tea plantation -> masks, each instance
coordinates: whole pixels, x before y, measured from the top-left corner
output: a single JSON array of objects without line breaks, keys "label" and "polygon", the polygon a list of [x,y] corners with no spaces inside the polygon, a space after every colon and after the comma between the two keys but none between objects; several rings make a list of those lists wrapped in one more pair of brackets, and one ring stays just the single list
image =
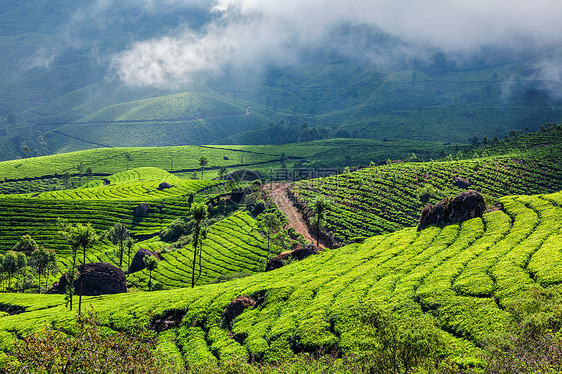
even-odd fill
[{"label": "tea plantation", "polygon": [[[71,248],[60,233],[59,217],[71,223],[90,223],[99,233],[103,233],[118,222],[125,223],[137,242],[130,251],[125,251],[123,264],[129,265],[137,249],[141,247],[159,252],[164,248],[171,248],[169,244],[159,240],[158,234],[175,219],[188,215],[190,206],[187,196],[194,193],[195,199],[204,201],[208,198],[225,192],[228,186],[221,182],[209,180],[183,180],[161,169],[144,167],[109,176],[103,181],[93,181],[81,188],[46,192],[37,194],[0,195],[0,199],[4,208],[0,214],[0,250],[4,252],[11,249],[23,235],[29,234],[42,246],[56,249],[59,269],[65,269],[71,264],[72,253]],[[267,246],[257,228],[255,220],[243,211],[239,211],[211,227],[207,237],[203,243],[202,274],[197,283],[206,283],[222,275],[233,273],[250,273],[260,270],[264,265]],[[193,253],[192,245],[188,245],[177,250],[168,249],[160,254],[162,260],[153,277],[161,288],[181,287],[190,285]],[[87,262],[107,262],[117,264],[116,247],[106,239],[96,244],[87,255]],[[147,288],[148,272],[129,274],[129,285],[141,288]],[[143,202],[148,204],[148,212],[136,216],[135,209]],[[170,184],[170,188],[159,188],[164,181]],[[56,281],[59,275],[55,274],[51,280]]]},{"label": "tea plantation", "polygon": [[[377,234],[391,232],[417,223],[421,208],[429,202],[434,203],[446,196],[455,196],[467,188],[474,189],[486,195],[490,204],[502,196],[512,194],[534,194],[554,192],[562,190],[562,127],[558,126],[547,132],[540,132],[503,142],[498,146],[475,150],[484,153],[498,153],[498,155],[451,161],[416,163],[417,162],[397,163],[364,169],[353,173],[346,173],[327,178],[307,180],[297,183],[294,189],[297,199],[306,205],[321,193],[333,202],[327,214],[327,231],[331,232],[338,241],[344,243],[356,237],[368,237]],[[456,185],[455,178],[459,177],[468,180],[471,186]]]},{"label": "tea plantation", "polygon": [[[337,351],[344,354],[359,353],[376,344],[372,325],[358,318],[357,311],[363,308],[388,310],[400,318],[413,318],[431,329],[444,344],[442,354],[457,362],[478,365],[480,346],[490,333],[498,333],[509,325],[514,310],[530,289],[559,288],[562,281],[561,227],[562,223],[562,193],[530,196],[507,196],[499,199],[504,209],[462,223],[443,227],[433,226],[419,232],[413,227],[368,239],[362,244],[354,244],[331,250],[285,266],[280,269],[225,283],[204,285],[200,287],[86,298],[86,303],[98,312],[108,326],[114,329],[129,328],[150,320],[150,315],[164,315],[173,310],[185,315],[180,325],[162,334],[160,339],[189,365],[211,364],[223,359],[248,360],[265,360],[291,356],[299,352]],[[66,310],[62,296],[3,294],[2,310],[20,313],[0,317],[0,348],[10,350],[14,333],[22,334],[52,323],[64,324],[73,319],[74,313]],[[231,300],[243,294],[264,298],[258,307],[247,309],[228,326],[222,319],[224,309]],[[180,257],[178,252],[159,276],[162,280]],[[245,220],[241,212],[231,220]],[[232,222],[221,222],[227,228]]]}]

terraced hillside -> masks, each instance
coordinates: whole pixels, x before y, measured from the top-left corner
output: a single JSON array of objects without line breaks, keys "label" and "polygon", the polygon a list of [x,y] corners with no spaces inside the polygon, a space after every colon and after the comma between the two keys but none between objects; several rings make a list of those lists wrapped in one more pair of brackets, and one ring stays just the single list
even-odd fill
[{"label": "terraced hillside", "polygon": [[[193,253],[192,245],[172,250],[170,244],[159,240],[158,234],[175,219],[189,215],[190,205],[187,195],[194,194],[195,198],[204,201],[208,198],[224,192],[230,187],[220,181],[204,180],[183,180],[161,169],[146,167],[118,173],[101,180],[93,181],[81,188],[39,193],[12,195],[0,195],[0,200],[5,209],[0,214],[0,253],[11,249],[22,235],[29,234],[41,245],[57,250],[59,269],[66,269],[71,262],[71,250],[61,234],[57,220],[61,218],[73,223],[90,223],[101,234],[118,222],[125,223],[137,242],[131,251],[124,253],[123,263],[126,270],[137,250],[142,247],[161,253],[162,261],[152,277],[164,288],[184,287],[190,285]],[[267,246],[254,221],[245,211],[241,210],[212,226],[203,245],[202,265],[203,271],[197,284],[205,284],[222,275],[233,273],[251,273],[263,269]],[[96,244],[87,257],[88,262],[108,262],[117,265],[119,261],[115,253],[115,246],[107,240]],[[148,283],[148,271],[128,275],[128,285],[139,288],[146,288]],[[141,202],[149,203],[149,211],[141,216],[133,214]],[[168,182],[172,187],[159,189],[162,182]],[[51,281],[57,280],[59,275],[55,275]],[[277,252],[276,248],[272,248],[272,253]]]},{"label": "terraced hillside", "polygon": [[[330,250],[272,271],[221,284],[166,291],[86,298],[86,302],[99,312],[110,328],[121,329],[146,321],[148,310],[160,315],[173,310],[185,312],[181,325],[161,335],[161,339],[176,344],[175,352],[190,365],[212,364],[218,360],[233,359],[238,361],[272,359],[300,352],[337,351],[344,353],[361,353],[377,347],[378,338],[369,322],[361,319],[356,311],[364,309],[388,311],[398,318],[413,318],[426,328],[430,327],[444,345],[440,352],[454,361],[474,364],[480,362],[479,347],[489,333],[499,333],[510,323],[514,309],[532,289],[560,288],[562,281],[561,262],[562,192],[553,194],[530,196],[510,196],[499,198],[505,211],[496,211],[474,219],[442,228],[433,226],[419,232],[414,227],[371,238],[362,243]],[[4,310],[16,310],[16,305],[25,312],[0,318],[0,346],[2,350],[10,349],[13,332],[24,333],[55,321],[69,321],[73,315],[66,310],[61,296],[12,295],[5,294],[2,301]],[[258,307],[246,310],[228,326],[221,322],[224,309],[233,298],[243,294],[264,298]]]},{"label": "terraced hillside", "polygon": [[[202,273],[196,284],[206,284],[223,275],[237,273],[243,273],[247,274],[262,271],[266,261],[266,252],[267,244],[258,230],[256,222],[247,212],[240,210],[223,220],[211,226],[202,248]],[[160,261],[158,267],[152,274],[152,279],[160,283],[162,287],[166,289],[191,286],[191,278],[193,255],[193,247],[189,245],[171,252],[161,253],[162,261]],[[129,285],[142,289],[147,287],[149,274],[146,269],[129,275],[127,281]],[[168,244],[157,241],[148,241],[140,244],[144,248],[158,250]],[[272,246],[272,253],[277,252]],[[270,257],[275,255],[270,253]]]},{"label": "terraced hillside", "polygon": [[[319,193],[334,201],[327,214],[327,230],[331,232],[337,240],[343,243],[357,236],[368,237],[377,234],[394,231],[404,227],[416,225],[421,208],[429,202],[434,203],[446,196],[454,196],[468,187],[488,195],[491,201],[501,196],[511,194],[533,194],[554,192],[562,189],[562,127],[557,127],[549,132],[531,134],[527,142],[514,140],[497,150],[490,148],[490,152],[509,153],[498,156],[452,161],[417,163],[399,163],[365,169],[355,172],[324,178],[303,181],[296,184],[295,189],[296,198],[305,204],[310,203]],[[468,179],[470,186],[457,185],[455,181],[457,177]],[[486,149],[479,151],[485,154]]]},{"label": "terraced hillside", "polygon": [[232,169],[241,168],[257,169],[263,171],[281,167],[282,157],[287,167],[323,167],[338,168],[384,161],[388,158],[405,158],[414,151],[420,159],[427,160],[438,157],[440,153],[452,150],[452,146],[445,146],[439,142],[399,141],[379,141],[359,139],[332,139],[322,141],[306,142],[297,144],[264,146],[260,145],[220,145],[198,146],[117,148],[104,148],[46,156],[0,162],[0,181],[17,181],[28,182],[33,179],[60,177],[66,173],[76,177],[80,175],[85,178],[88,167],[96,176],[109,175],[140,167],[155,167],[180,175],[202,170],[199,161],[202,156],[208,159],[207,170],[203,177],[209,179],[217,176],[217,169],[222,166]]},{"label": "terraced hillside", "polygon": [[[26,195],[0,195],[0,200],[5,208],[0,214],[0,250],[10,250],[23,234],[29,234],[42,245],[56,249],[63,256],[71,250],[58,232],[60,228],[57,223],[58,218],[81,223],[90,222],[95,229],[101,232],[111,227],[120,220],[130,228],[133,235],[155,235],[177,217],[188,214],[189,204],[185,196],[190,193],[196,193],[206,187],[216,185],[217,181],[194,181],[182,180],[162,170],[151,168],[142,168],[112,176],[109,180],[118,184]],[[133,213],[139,204],[148,201],[150,208],[145,215],[136,217]],[[162,191],[157,188],[163,181],[169,181],[173,187]]]}]

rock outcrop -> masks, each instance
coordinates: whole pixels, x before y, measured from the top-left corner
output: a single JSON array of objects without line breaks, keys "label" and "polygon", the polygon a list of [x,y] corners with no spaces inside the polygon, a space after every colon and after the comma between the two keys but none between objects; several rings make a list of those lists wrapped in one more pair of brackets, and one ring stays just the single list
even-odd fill
[{"label": "rock outcrop", "polygon": [[285,261],[295,260],[299,261],[304,259],[312,255],[320,253],[320,248],[312,244],[308,244],[300,248],[298,248],[292,251],[283,253],[269,260],[266,266],[265,271],[269,271],[277,269],[283,266]]},{"label": "rock outcrop", "polygon": [[133,213],[133,215],[137,217],[141,217],[145,216],[148,212],[150,208],[150,207],[148,203],[140,203],[135,209]]},{"label": "rock outcrop", "polygon": [[168,182],[163,182],[159,184],[158,189],[161,190],[167,189],[172,187],[172,185]]},{"label": "rock outcrop", "polygon": [[160,259],[159,255],[154,252],[144,248],[139,248],[139,249],[136,253],[129,267],[128,272],[132,273],[143,270],[146,266],[144,262],[144,257],[149,256],[153,256],[160,260]]},{"label": "rock outcrop", "polygon": [[481,217],[486,210],[486,206],[482,195],[476,191],[468,190],[460,194],[452,200],[446,199],[432,206],[425,207],[422,211],[418,228],[418,231],[422,230],[429,226],[434,224],[442,226],[460,222],[477,217]]},{"label": "rock outcrop", "polygon": [[251,307],[253,308],[256,304],[256,301],[250,297],[246,295],[241,295],[232,300],[229,304],[224,311],[223,316],[223,320],[224,324],[230,328],[234,319],[244,312],[245,309]]},{"label": "rock outcrop", "polygon": [[470,190],[458,195],[450,204],[451,210],[449,217],[450,223],[457,223],[477,217],[482,217],[482,216],[486,209],[486,205],[484,199],[481,194],[476,191]]},{"label": "rock outcrop", "polygon": [[460,188],[465,189],[466,189],[472,185],[471,181],[469,179],[461,177],[456,177],[454,180],[455,187],[456,186]]},{"label": "rock outcrop", "polygon": [[[82,295],[87,296],[96,296],[104,294],[114,294],[127,292],[127,287],[125,273],[117,267],[108,263],[101,262],[99,263],[89,263],[84,265],[84,269],[81,264],[77,266],[78,275],[74,282],[74,288],[77,295],[80,291],[80,285],[81,277],[83,277],[83,286]],[[66,275],[63,275],[60,279],[50,291],[50,293],[64,293],[66,288],[67,282]]]}]

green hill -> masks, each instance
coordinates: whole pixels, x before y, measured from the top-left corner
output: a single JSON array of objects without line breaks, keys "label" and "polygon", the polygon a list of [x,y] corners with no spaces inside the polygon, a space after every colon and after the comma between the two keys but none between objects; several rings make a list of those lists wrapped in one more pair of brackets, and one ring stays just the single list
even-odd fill
[{"label": "green hill", "polygon": [[[187,245],[175,250],[170,243],[160,241],[159,234],[176,219],[188,216],[190,207],[189,195],[193,195],[195,199],[209,203],[209,199],[232,189],[221,182],[209,180],[183,180],[161,169],[146,167],[118,173],[101,180],[93,181],[80,188],[28,194],[0,195],[0,200],[5,209],[0,214],[0,253],[10,250],[24,234],[30,235],[42,246],[56,249],[60,271],[66,269],[71,263],[72,251],[60,233],[59,218],[72,223],[90,223],[100,234],[119,222],[126,224],[137,244],[124,255],[125,271],[139,247],[161,252],[162,263],[158,270],[154,272],[154,278],[163,288],[184,287],[190,285],[190,275],[192,263],[189,259],[193,252],[192,245]],[[198,284],[207,283],[220,276],[232,273],[252,273],[263,268],[266,255],[267,245],[258,230],[256,221],[243,210],[236,211],[237,206],[225,207],[216,206],[216,210],[225,215],[221,221],[211,226],[203,245],[204,251],[202,258],[203,272]],[[86,258],[90,262],[100,262],[119,263],[114,247],[107,239],[94,246]],[[130,274],[127,279],[130,286],[146,288],[148,275],[143,272]],[[134,215],[139,203],[148,203],[150,209],[143,215]],[[164,182],[170,183],[170,188],[161,189],[160,184]],[[52,281],[56,281],[61,274],[52,275]],[[278,252],[277,246],[272,246],[272,253]]]},{"label": "green hill", "polygon": [[[218,360],[271,360],[303,352],[339,352],[343,354],[362,353],[377,347],[376,326],[361,318],[357,311],[368,309],[388,311],[398,318],[410,318],[444,343],[441,353],[454,361],[474,364],[480,362],[479,349],[489,334],[499,334],[509,326],[518,305],[531,289],[559,288],[562,281],[559,244],[562,219],[562,192],[548,195],[500,197],[503,210],[486,214],[482,217],[442,228],[434,226],[420,232],[410,228],[368,239],[363,243],[330,250],[272,271],[225,283],[187,289],[86,298],[86,303],[98,312],[107,325],[115,329],[131,327],[146,319],[149,311],[159,316],[171,311],[186,313],[180,326],[162,335],[177,346],[176,352],[190,365],[212,364]],[[10,349],[14,332],[25,333],[54,322],[67,323],[74,315],[65,309],[62,296],[5,294],[2,301],[3,310],[24,310],[20,313],[0,318],[1,349]],[[235,297],[242,294],[265,297],[259,307],[245,310],[229,327],[221,323],[224,308]]]},{"label": "green hill", "polygon": [[[553,192],[562,189],[562,127],[558,126],[547,131],[539,132],[510,139],[498,145],[475,150],[479,157],[487,152],[501,155],[462,160],[418,163],[414,162],[400,163],[368,168],[355,172],[330,177],[302,181],[297,183],[294,188],[297,199],[306,207],[319,193],[334,201],[327,214],[327,229],[339,241],[344,243],[355,237],[368,237],[376,234],[394,231],[404,227],[416,225],[421,209],[428,203],[435,203],[447,196],[454,196],[467,188],[474,189],[489,196],[489,203],[502,196],[510,194],[532,194]],[[456,185],[455,177],[467,178],[471,184],[469,187]]]},{"label": "green hill", "polygon": [[543,123],[560,121],[562,113],[560,100],[550,94],[537,79],[540,56],[514,59],[492,53],[485,59],[464,64],[436,55],[426,62],[400,61],[394,66],[380,66],[344,56],[333,50],[312,49],[297,63],[286,66],[266,66],[261,71],[238,69],[214,76],[205,76],[188,83],[179,82],[171,75],[167,87],[151,88],[127,87],[116,79],[109,61],[136,41],[161,35],[163,25],[172,29],[186,21],[197,30],[211,17],[200,9],[190,8],[158,15],[148,12],[133,16],[130,8],[116,5],[104,20],[104,33],[96,27],[96,22],[72,23],[73,31],[80,36],[77,45],[68,41],[68,20],[89,6],[85,3],[39,2],[25,4],[9,1],[0,20],[9,24],[29,27],[5,27],[0,43],[4,52],[0,58],[0,161],[27,156],[26,147],[31,155],[43,155],[101,147],[164,146],[219,143],[246,144],[278,144],[284,140],[268,136],[269,126],[281,124],[300,126],[305,123],[318,134],[299,141],[343,137],[418,140],[446,142],[464,142],[475,137],[503,136],[511,129],[538,129]]}]

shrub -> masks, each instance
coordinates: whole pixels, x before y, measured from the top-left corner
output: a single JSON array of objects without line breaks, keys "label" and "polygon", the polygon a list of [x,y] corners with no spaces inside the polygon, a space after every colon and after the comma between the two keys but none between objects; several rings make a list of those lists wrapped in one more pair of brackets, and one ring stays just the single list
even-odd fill
[{"label": "shrub", "polygon": [[16,342],[13,352],[9,353],[11,359],[4,369],[6,373],[92,373],[96,372],[111,373],[163,373],[168,365],[163,357],[157,356],[154,350],[156,346],[156,337],[153,332],[145,328],[132,333],[124,332],[116,332],[102,327],[96,314],[91,311],[77,317],[75,329],[71,331],[50,327],[44,330],[31,334]]}]

